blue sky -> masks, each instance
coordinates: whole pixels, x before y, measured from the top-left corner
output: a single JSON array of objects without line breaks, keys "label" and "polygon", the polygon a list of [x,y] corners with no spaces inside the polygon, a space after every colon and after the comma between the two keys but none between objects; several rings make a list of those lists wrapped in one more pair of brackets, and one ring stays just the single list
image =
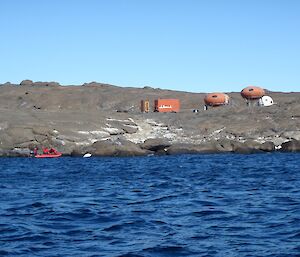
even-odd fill
[{"label": "blue sky", "polygon": [[300,91],[300,1],[294,0],[141,0],[0,0],[0,83],[10,82],[19,83],[24,79],[31,79],[35,81],[57,81],[64,85],[74,84],[79,85],[86,82],[95,81],[122,86],[144,87],[148,86],[192,92],[237,91],[250,84],[276,91]]}]

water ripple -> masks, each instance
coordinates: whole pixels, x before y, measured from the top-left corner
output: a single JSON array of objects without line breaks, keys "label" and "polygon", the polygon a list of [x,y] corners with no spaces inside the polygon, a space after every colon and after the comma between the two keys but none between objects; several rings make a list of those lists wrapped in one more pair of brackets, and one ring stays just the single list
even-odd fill
[{"label": "water ripple", "polygon": [[79,158],[64,158],[52,160],[41,160],[17,158],[0,158],[0,245],[0,256],[117,256],[121,257],[188,256],[300,256],[300,163],[299,154],[277,154],[241,155],[187,155],[162,157],[118,158],[92,158],[88,160]]}]

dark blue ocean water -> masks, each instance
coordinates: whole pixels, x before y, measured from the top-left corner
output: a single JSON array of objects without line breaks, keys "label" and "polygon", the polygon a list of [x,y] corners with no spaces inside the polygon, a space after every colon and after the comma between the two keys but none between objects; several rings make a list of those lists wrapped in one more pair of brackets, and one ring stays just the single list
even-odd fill
[{"label": "dark blue ocean water", "polygon": [[189,155],[158,157],[124,158],[66,158],[50,159],[18,158],[0,158],[0,256],[146,256],[300,256],[300,154],[261,154],[255,155],[219,154],[217,155]]}]

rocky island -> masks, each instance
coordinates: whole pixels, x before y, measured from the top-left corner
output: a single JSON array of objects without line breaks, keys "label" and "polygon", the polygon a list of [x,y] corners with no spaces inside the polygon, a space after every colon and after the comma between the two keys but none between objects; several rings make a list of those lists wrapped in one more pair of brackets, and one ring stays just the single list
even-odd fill
[{"label": "rocky island", "polygon": [[[94,156],[126,156],[159,155],[186,153],[222,153],[226,152],[247,153],[282,151],[300,151],[300,92],[283,93],[266,91],[274,99],[275,105],[264,107],[253,105],[248,107],[240,92],[227,92],[230,98],[230,104],[205,110],[203,101],[206,94],[175,91],[149,87],[140,88],[128,87],[121,87],[94,82],[88,83],[78,86],[62,86],[56,82],[34,82],[30,80],[24,80],[19,85],[8,83],[0,84],[0,156],[31,156],[33,148],[43,146],[54,147],[67,156],[81,156],[86,153],[90,153]],[[141,112],[140,103],[142,99],[148,99],[150,104],[157,98],[175,98],[180,100],[181,107],[179,113],[165,113],[153,112],[151,105],[149,114]]]}]

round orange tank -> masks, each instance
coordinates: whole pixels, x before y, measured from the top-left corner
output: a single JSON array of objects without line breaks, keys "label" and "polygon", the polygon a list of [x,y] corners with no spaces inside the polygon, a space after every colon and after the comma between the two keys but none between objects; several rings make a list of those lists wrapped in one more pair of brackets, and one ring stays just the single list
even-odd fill
[{"label": "round orange tank", "polygon": [[265,90],[259,87],[251,86],[244,88],[241,92],[242,97],[248,99],[258,99],[265,95]]},{"label": "round orange tank", "polygon": [[229,103],[229,96],[227,94],[221,93],[210,93],[206,95],[204,99],[205,104],[209,106],[217,106],[224,105]]}]

